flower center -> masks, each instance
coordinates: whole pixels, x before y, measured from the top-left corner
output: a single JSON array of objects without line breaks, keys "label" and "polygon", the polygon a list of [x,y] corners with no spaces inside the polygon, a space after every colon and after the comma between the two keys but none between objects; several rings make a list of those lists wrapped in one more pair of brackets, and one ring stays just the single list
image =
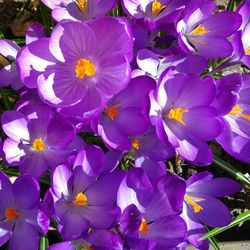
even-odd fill
[{"label": "flower center", "polygon": [[249,120],[250,120],[250,114],[243,114],[243,109],[239,106],[241,105],[236,104],[233,108],[229,113],[229,115],[238,116],[245,118]]},{"label": "flower center", "polygon": [[87,11],[88,7],[88,0],[76,0],[75,2],[78,7],[81,11],[83,13],[85,13]]},{"label": "flower center", "polygon": [[149,229],[146,221],[143,217],[139,228],[139,232],[143,234],[147,234],[149,230]]},{"label": "flower center", "polygon": [[43,140],[41,139],[43,138],[38,138],[34,140],[32,146],[35,151],[44,151],[45,149],[45,144]]},{"label": "flower center", "polygon": [[245,51],[246,56],[247,55],[250,55],[250,46],[248,46]]},{"label": "flower center", "polygon": [[190,33],[193,35],[202,35],[208,33],[208,32],[205,28],[205,27],[200,24]]},{"label": "flower center", "polygon": [[185,201],[190,204],[193,208],[195,213],[199,212],[204,209],[203,208],[203,207],[196,203],[196,201],[201,201],[205,199],[189,196],[190,195],[185,195],[184,198]]},{"label": "flower center", "polygon": [[77,61],[75,70],[76,76],[77,77],[81,79],[82,79],[86,76],[88,76],[90,77],[95,75],[96,71],[95,66],[90,60],[83,58]]},{"label": "flower center", "polygon": [[132,139],[131,142],[132,147],[137,150],[139,149],[140,145],[138,140],[136,139]]},{"label": "flower center", "polygon": [[19,212],[12,208],[7,208],[5,211],[5,213],[6,221],[10,221],[9,220],[17,218],[20,214]]},{"label": "flower center", "polygon": [[164,5],[162,5],[159,1],[155,0],[154,1],[152,4],[152,14],[156,16],[164,9],[168,6]]},{"label": "flower center", "polygon": [[176,109],[171,109],[169,112],[168,116],[170,119],[174,119],[180,123],[184,125],[186,125],[184,121],[183,120],[183,114],[189,111],[187,110],[189,109],[174,108]]},{"label": "flower center", "polygon": [[114,119],[119,113],[118,109],[121,105],[122,104],[117,104],[115,105],[114,105],[110,107],[106,107],[105,112],[110,119],[113,120],[114,120]]},{"label": "flower center", "polygon": [[87,196],[81,192],[77,194],[73,202],[75,205],[80,206],[86,206],[87,204]]}]

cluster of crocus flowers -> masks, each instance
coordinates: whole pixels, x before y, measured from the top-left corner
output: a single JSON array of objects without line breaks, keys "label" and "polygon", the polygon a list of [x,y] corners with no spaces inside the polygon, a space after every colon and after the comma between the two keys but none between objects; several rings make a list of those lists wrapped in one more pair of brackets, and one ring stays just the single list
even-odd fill
[{"label": "cluster of crocus flowers", "polygon": [[[39,236],[47,234],[50,218],[61,239],[49,246],[48,250],[73,250],[77,249],[98,250],[162,250],[185,249],[187,243],[204,250],[209,249],[208,242],[198,240],[206,232],[205,226],[213,227],[224,226],[231,222],[230,211],[218,198],[242,191],[242,186],[230,178],[213,178],[212,174],[201,169],[187,180],[167,171],[166,160],[177,156],[188,163],[203,166],[212,164],[213,155],[208,143],[212,141],[219,144],[230,155],[244,162],[250,162],[250,76],[237,74],[210,76],[229,65],[239,63],[249,66],[249,1],[245,1],[234,11],[216,11],[213,1],[153,0],[98,0],[42,0],[52,11],[52,16],[58,22],[47,37],[41,24],[36,23],[30,26],[26,35],[26,45],[21,48],[7,39],[0,40],[0,54],[6,58],[6,65],[0,69],[0,83],[2,87],[8,86],[19,91],[20,96],[14,110],[5,111],[1,116],[1,125],[5,136],[0,142],[0,153],[5,163],[11,168],[19,167],[20,176],[12,184],[7,176],[0,171],[0,245],[9,244],[10,250],[28,249],[38,250]],[[116,11],[124,10],[123,17],[106,16],[113,8],[117,4]],[[221,58],[225,59],[219,67],[211,71],[211,60]],[[39,182],[43,184],[41,198]]]}]

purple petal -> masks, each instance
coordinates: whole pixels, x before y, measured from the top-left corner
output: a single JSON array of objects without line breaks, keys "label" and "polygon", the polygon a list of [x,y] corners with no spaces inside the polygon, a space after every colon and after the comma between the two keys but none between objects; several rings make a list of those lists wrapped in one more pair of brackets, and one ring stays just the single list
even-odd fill
[{"label": "purple petal", "polygon": [[79,238],[79,236],[87,231],[89,224],[85,218],[79,213],[70,213],[70,211],[69,211],[64,214],[62,219],[61,219],[60,223],[63,227],[62,226],[61,234],[64,240],[71,240]]},{"label": "purple petal", "polygon": [[38,183],[33,177],[29,176],[20,176],[20,177],[16,179],[13,185],[13,191],[18,208],[19,207],[25,209],[29,209],[33,206],[38,203],[40,195],[40,187]]},{"label": "purple petal", "polygon": [[187,185],[188,187],[192,184],[196,184],[205,183],[213,179],[213,175],[209,172],[208,171],[204,171],[202,172],[201,172],[191,176],[187,181]]},{"label": "purple petal", "polygon": [[149,232],[147,236],[149,238],[158,240],[157,247],[159,247],[159,249],[168,249],[176,247],[177,245],[185,240],[186,234],[186,225],[182,218],[178,216],[173,216],[169,217],[166,217],[154,222],[150,225],[149,226]]},{"label": "purple petal", "polygon": [[0,42],[0,54],[4,55],[2,56],[9,58],[7,59],[15,60],[18,52],[19,52],[20,48],[17,44],[9,40],[5,39],[1,39]]},{"label": "purple petal", "polygon": [[189,204],[187,204],[194,217],[198,219],[201,222],[211,227],[220,227],[228,225],[231,222],[232,218],[229,210],[222,202],[215,198],[210,196],[204,195],[203,194],[196,198],[200,198],[202,200],[197,200],[197,204],[202,207],[202,211],[201,209],[200,211],[195,213],[192,206]]},{"label": "purple petal", "polygon": [[239,192],[242,190],[242,186],[238,183],[235,181],[228,178],[216,178],[209,181],[202,183],[198,182],[194,183],[188,187],[188,192],[199,194],[210,195],[216,197],[221,197],[229,195],[234,193]]},{"label": "purple petal", "polygon": [[46,36],[44,29],[44,28],[40,23],[36,22],[29,26],[29,27],[26,32],[26,38],[25,36],[26,44],[26,45],[30,43]]},{"label": "purple petal", "polygon": [[24,115],[13,110],[14,111],[7,111],[2,114],[1,118],[2,124],[2,128],[8,137],[9,137],[17,142],[19,142],[21,138],[22,139],[26,141],[29,141],[30,137],[29,132],[27,127],[28,121],[26,117]]},{"label": "purple petal", "polygon": [[[116,201],[117,193],[117,192],[122,180],[125,178],[125,172],[121,171],[113,171],[113,172],[105,176],[101,177],[93,184],[87,188],[86,195],[88,197],[88,201],[90,205],[94,205],[97,206],[110,204]],[[109,184],[112,183],[112,185]]]},{"label": "purple petal", "polygon": [[[120,18],[115,19],[111,17],[102,17],[104,18],[99,18],[91,22],[89,22],[89,26],[95,31],[96,41],[102,41],[101,46],[98,47],[96,53],[100,54],[105,53],[111,54],[110,53],[119,51],[120,53],[125,54],[129,61],[131,61],[133,56],[132,53],[133,41],[130,28],[126,19]],[[110,41],[112,41],[112,46],[110,46]],[[105,35],[109,33],[109,36]],[[102,29],[99,28],[102,27]]]},{"label": "purple petal", "polygon": [[67,184],[72,175],[72,173],[69,167],[65,165],[61,165],[57,167],[53,173],[52,178],[52,184],[53,182],[52,189],[54,194],[60,199],[62,194],[66,196],[70,195],[69,194],[68,186]]},{"label": "purple petal", "polygon": [[25,174],[31,175],[36,178],[38,179],[42,177],[45,173],[48,168],[49,164],[42,153],[39,152],[37,153],[32,154],[34,155],[27,157],[19,166],[20,173],[24,175]]},{"label": "purple petal", "polygon": [[96,146],[92,145],[94,146],[88,146],[79,152],[75,160],[73,168],[76,168],[77,166],[81,166],[85,174],[86,174],[92,177],[97,177],[100,173],[103,167],[104,163],[105,157],[104,153],[100,147]]},{"label": "purple petal", "polygon": [[49,66],[54,65],[55,60],[53,56],[51,54],[48,48],[49,44],[49,38],[42,38],[38,40],[37,40],[22,48],[22,49],[18,55],[17,58],[16,62],[18,71],[19,71],[21,80],[24,84],[26,86],[30,88],[36,88],[37,86],[37,79],[40,74],[49,69]]},{"label": "purple petal", "polygon": [[32,227],[29,223],[22,221],[17,221],[15,225],[15,228],[11,237],[9,244],[9,248],[14,250],[24,250],[22,249],[37,250],[38,248],[39,241],[39,237],[38,233],[33,226]]},{"label": "purple petal", "polygon": [[4,66],[4,67],[0,69],[0,72],[1,86],[6,86],[11,85],[11,86],[14,90],[18,90],[23,86],[21,82],[20,81],[19,76],[16,69],[16,65],[15,64],[11,64],[11,65]]},{"label": "purple petal", "polygon": [[67,242],[62,242],[54,244],[48,247],[47,250],[75,250],[75,244],[73,242],[69,241]]},{"label": "purple petal", "polygon": [[91,227],[93,227],[97,229],[106,229],[111,227],[114,226],[117,219],[120,214],[120,209],[113,205],[107,205],[105,206],[90,206],[84,207],[84,216],[90,223]]},{"label": "purple petal", "polygon": [[17,142],[9,138],[7,138],[4,142],[3,147],[3,151],[5,155],[5,160],[10,164],[14,166],[16,166],[19,162],[20,164],[21,159],[25,154],[24,150],[19,147],[19,142]]}]

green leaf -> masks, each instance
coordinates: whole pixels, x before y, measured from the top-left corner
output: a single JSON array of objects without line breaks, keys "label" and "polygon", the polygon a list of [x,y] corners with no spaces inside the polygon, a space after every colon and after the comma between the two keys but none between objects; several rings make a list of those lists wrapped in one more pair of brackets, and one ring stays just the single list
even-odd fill
[{"label": "green leaf", "polygon": [[228,225],[224,227],[215,228],[210,231],[201,237],[199,240],[204,240],[219,234],[227,230],[240,224],[245,221],[250,220],[250,211],[247,211],[239,215]]},{"label": "green leaf", "polygon": [[246,186],[250,187],[250,180],[242,174],[239,170],[232,166],[228,163],[224,161],[215,155],[214,156],[214,163],[221,168],[230,174],[236,179]]},{"label": "green leaf", "polygon": [[46,236],[42,236],[41,235],[40,240],[39,250],[46,250],[49,245],[49,242],[47,237]]},{"label": "green leaf", "polygon": [[220,250],[220,248],[215,238],[211,237],[209,239],[210,244],[212,245],[215,250]]},{"label": "green leaf", "polygon": [[227,10],[229,11],[233,11],[234,10],[235,2],[237,1],[233,0],[230,0],[227,6]]}]

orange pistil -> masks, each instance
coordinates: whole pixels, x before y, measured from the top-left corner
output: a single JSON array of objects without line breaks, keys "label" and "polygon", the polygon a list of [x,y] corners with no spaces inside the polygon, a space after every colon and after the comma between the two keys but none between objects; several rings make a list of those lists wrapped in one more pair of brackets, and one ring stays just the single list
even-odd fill
[{"label": "orange pistil", "polygon": [[83,13],[85,13],[87,11],[88,7],[88,0],[76,0],[75,2],[78,7],[81,11]]},{"label": "orange pistil", "polygon": [[162,5],[159,1],[155,0],[154,1],[152,4],[152,14],[156,16],[164,9],[168,6],[164,5]]},{"label": "orange pistil", "polygon": [[18,211],[12,208],[7,208],[5,211],[5,215],[6,221],[10,221],[9,220],[17,218],[20,214]]},{"label": "orange pistil", "polygon": [[44,151],[45,149],[45,144],[43,140],[41,139],[43,138],[38,138],[34,140],[32,146],[35,151]]},{"label": "orange pistil", "polygon": [[121,105],[122,104],[118,104],[114,105],[110,107],[106,107],[105,112],[107,115],[111,120],[114,120],[117,115],[119,114],[119,110],[118,109]]},{"label": "orange pistil", "polygon": [[250,55],[250,46],[249,46],[245,49],[245,53],[246,55]]},{"label": "orange pistil", "polygon": [[95,66],[90,60],[83,58],[77,61],[75,69],[76,77],[82,79],[86,76],[88,76],[90,77],[95,75],[96,71]]},{"label": "orange pistil", "polygon": [[137,150],[138,150],[140,145],[139,146],[139,141],[136,139],[132,139],[131,142],[132,147]]},{"label": "orange pistil", "polygon": [[145,219],[143,218],[140,225],[139,230],[139,232],[143,234],[147,234],[149,231],[148,225]]},{"label": "orange pistil", "polygon": [[183,114],[189,111],[187,110],[189,109],[173,108],[175,109],[171,109],[169,112],[168,116],[170,119],[174,119],[183,125],[186,125],[184,121],[183,120]]},{"label": "orange pistil", "polygon": [[191,35],[203,35],[207,33],[208,33],[208,32],[205,27],[200,24],[191,32]]},{"label": "orange pistil", "polygon": [[236,104],[233,108],[229,113],[229,115],[238,116],[242,117],[246,119],[250,120],[250,114],[243,114],[243,110],[240,106],[239,104]]},{"label": "orange pistil", "polygon": [[87,204],[87,196],[81,192],[77,194],[73,202],[75,205],[80,206],[86,206]]},{"label": "orange pistil", "polygon": [[193,208],[195,213],[197,213],[201,211],[202,209],[203,211],[203,207],[196,203],[198,202],[195,201],[200,201],[204,200],[204,199],[191,196],[187,195],[185,195],[184,198],[185,201],[190,204]]}]

